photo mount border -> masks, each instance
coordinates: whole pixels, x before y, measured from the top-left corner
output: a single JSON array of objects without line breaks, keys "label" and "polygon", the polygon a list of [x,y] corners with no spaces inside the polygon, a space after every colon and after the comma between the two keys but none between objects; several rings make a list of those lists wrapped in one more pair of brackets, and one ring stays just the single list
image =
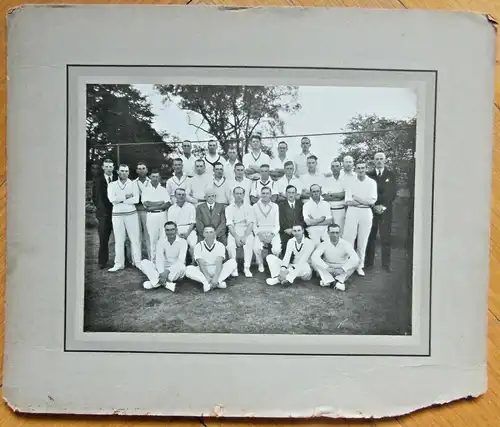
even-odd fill
[{"label": "photo mount border", "polygon": [[[129,64],[125,65],[93,64],[76,64],[66,64],[66,155],[65,204],[66,208],[65,217],[65,231],[64,302],[63,353],[105,353],[128,354],[187,354],[196,355],[200,354],[213,355],[248,356],[273,356],[334,357],[344,357],[348,356],[363,357],[431,357],[432,349],[432,288],[433,254],[434,208],[435,175],[436,128],[437,118],[438,70],[428,69],[402,69],[335,67],[276,66],[254,66],[208,65],[150,65]],[[102,68],[187,68],[224,69],[249,69],[318,70],[357,71],[388,72],[401,72],[426,73],[434,75],[434,112],[432,120],[432,149],[431,210],[429,264],[429,297],[428,352],[424,354],[397,354],[341,353],[324,354],[312,353],[281,353],[277,352],[269,353],[262,352],[258,353],[229,352],[187,351],[117,350],[67,350],[67,299],[68,277],[68,219],[69,155],[69,92],[69,76],[71,67]],[[415,201],[413,197],[412,202],[412,210],[414,210]],[[412,279],[412,290],[414,284]]]}]

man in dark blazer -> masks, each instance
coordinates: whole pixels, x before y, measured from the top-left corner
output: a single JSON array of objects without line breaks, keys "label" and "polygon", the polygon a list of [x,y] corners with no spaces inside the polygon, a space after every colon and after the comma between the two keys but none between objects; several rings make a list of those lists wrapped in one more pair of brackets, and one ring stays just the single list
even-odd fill
[{"label": "man in dark blazer", "polygon": [[106,268],[109,258],[109,240],[112,230],[112,205],[107,196],[107,188],[109,183],[115,180],[114,171],[114,162],[108,158],[103,161],[102,168],[103,172],[93,178],[92,196],[93,202],[96,208],[96,217],[98,221],[99,251],[98,249],[98,262],[99,268],[103,269]]},{"label": "man in dark blazer", "polygon": [[292,229],[294,225],[302,225],[303,229],[306,230],[306,225],[303,216],[303,203],[301,199],[297,199],[297,188],[292,185],[288,185],[285,192],[287,200],[278,202],[279,209],[280,231],[280,235],[282,247],[282,253],[285,253],[288,240],[294,237],[292,233]]},{"label": "man in dark blazer", "polygon": [[382,259],[382,267],[388,271],[391,271],[391,238],[392,218],[393,202],[396,196],[397,189],[395,173],[385,167],[386,158],[384,153],[379,152],[374,156],[375,169],[366,175],[377,181],[377,200],[373,208],[373,222],[367,246],[365,258],[365,267],[373,266],[375,253],[375,242],[378,232],[380,232]]},{"label": "man in dark blazer", "polygon": [[203,235],[205,227],[210,226],[215,227],[216,239],[225,246],[227,245],[227,230],[225,212],[226,207],[224,204],[215,202],[216,198],[216,191],[212,188],[205,190],[205,202],[198,204],[196,211],[196,228],[199,242],[205,239]]}]

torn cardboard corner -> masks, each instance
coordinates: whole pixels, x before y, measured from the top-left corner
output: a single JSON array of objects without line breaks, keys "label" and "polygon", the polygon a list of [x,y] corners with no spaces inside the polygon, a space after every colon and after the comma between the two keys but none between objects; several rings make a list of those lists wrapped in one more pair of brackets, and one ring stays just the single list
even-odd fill
[{"label": "torn cardboard corner", "polygon": [[485,15],[485,16],[488,21],[489,22],[491,23],[496,33],[498,30],[498,22],[492,15],[488,14]]}]

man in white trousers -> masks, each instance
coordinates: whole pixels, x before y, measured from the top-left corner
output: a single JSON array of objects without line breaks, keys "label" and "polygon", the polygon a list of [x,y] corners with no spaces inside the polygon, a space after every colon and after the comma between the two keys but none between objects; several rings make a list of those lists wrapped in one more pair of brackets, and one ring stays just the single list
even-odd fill
[{"label": "man in white trousers", "polygon": [[262,145],[261,136],[257,134],[252,136],[250,142],[250,151],[243,156],[242,161],[245,167],[245,176],[251,180],[256,180],[260,179],[260,167],[263,163],[269,165],[271,161],[270,157],[262,151]]},{"label": "man in white trousers", "polygon": [[177,226],[173,221],[167,221],[164,228],[165,237],[163,237],[157,242],[155,262],[145,259],[140,262],[140,269],[149,279],[142,284],[145,289],[154,289],[163,286],[170,291],[175,292],[176,282],[184,277],[186,268],[185,263],[188,246],[186,240],[181,238],[177,234]]},{"label": "man in white trousers", "polygon": [[322,193],[323,200],[329,203],[333,220],[333,223],[338,224],[340,227],[341,237],[342,235],[345,218],[345,188],[341,171],[341,164],[339,160],[332,160],[331,167],[332,176],[325,178],[324,185],[322,189],[323,195]]},{"label": "man in white trousers", "polygon": [[132,258],[134,265],[138,266],[141,261],[141,245],[138,213],[135,205],[139,202],[139,189],[135,182],[128,179],[129,173],[129,166],[121,164],[118,171],[119,179],[108,184],[107,191],[108,200],[113,204],[112,213],[112,221],[115,244],[115,258],[113,267],[107,271],[114,272],[124,269],[125,265],[125,239],[127,234],[131,243]]},{"label": "man in white trousers", "polygon": [[217,241],[214,227],[208,225],[204,230],[204,239],[195,246],[194,253],[194,257],[198,265],[196,266],[191,265],[186,267],[186,277],[203,284],[203,291],[207,292],[212,289],[219,288],[224,290],[227,286],[225,281],[229,276],[237,267],[235,259],[230,259],[225,262],[225,248],[223,244]]},{"label": "man in white trousers", "polygon": [[[227,240],[227,250],[230,258],[236,261],[237,248],[243,248],[244,258],[244,275],[248,278],[252,277],[250,269],[253,253],[254,239],[253,232],[254,220],[254,211],[251,205],[245,202],[245,189],[237,186],[233,191],[234,202],[225,209],[226,222],[229,232]],[[232,272],[232,276],[237,277],[238,272],[237,268]]]},{"label": "man in white trousers", "polygon": [[308,191],[311,197],[303,206],[303,217],[306,224],[309,237],[315,245],[318,245],[321,241],[327,237],[327,226],[332,223],[332,217],[329,203],[321,199],[321,195],[322,191],[319,185],[313,184]]},{"label": "man in white trousers", "polygon": [[271,253],[266,258],[269,268],[271,277],[266,280],[266,283],[271,286],[281,283],[285,285],[292,284],[297,277],[304,280],[310,280],[312,276],[312,270],[310,264],[310,259],[315,247],[313,242],[304,236],[304,230],[302,225],[297,224],[292,227],[293,238],[288,241],[283,261]]},{"label": "man in white trousers", "polygon": [[139,199],[136,205],[136,207],[139,219],[139,228],[141,245],[141,249],[142,253],[147,253],[148,258],[151,259],[149,236],[147,229],[147,212],[143,205],[142,200],[142,194],[146,188],[147,188],[151,185],[150,178],[147,176],[148,172],[148,168],[144,162],[138,162],[136,168],[137,177],[134,181],[138,187],[139,191]]},{"label": "man in white trousers", "polygon": [[167,220],[174,222],[177,226],[178,236],[186,240],[188,244],[191,255],[194,257],[194,247],[198,241],[195,228],[196,224],[196,210],[193,204],[186,202],[186,190],[179,188],[175,191],[176,203],[169,208],[167,214]]},{"label": "man in white trousers", "polygon": [[156,258],[156,248],[158,240],[163,237],[164,225],[167,219],[166,210],[170,205],[170,197],[166,188],[160,184],[160,174],[157,169],[152,170],[150,175],[151,185],[145,188],[142,195],[142,203],[147,212],[147,219],[146,223],[149,236],[151,258],[149,259],[154,262]]},{"label": "man in white trousers", "polygon": [[311,262],[314,269],[320,276],[320,286],[329,286],[334,285],[338,290],[345,291],[345,282],[353,273],[356,269],[359,262],[359,258],[352,245],[348,242],[340,238],[340,227],[336,223],[328,226],[329,239],[321,243],[312,254],[311,258]]},{"label": "man in white trousers", "polygon": [[279,212],[278,204],[271,202],[271,189],[268,187],[262,187],[260,200],[253,205],[255,222],[254,227],[254,251],[256,258],[259,272],[264,272],[264,265],[262,256],[263,244],[271,244],[271,251],[274,255],[279,256],[281,252],[281,246]]},{"label": "man in white trousers", "polygon": [[369,236],[371,231],[373,216],[372,207],[375,203],[377,199],[377,183],[373,179],[366,176],[366,163],[358,163],[356,167],[357,179],[350,184],[346,189],[345,202],[347,209],[343,234],[343,238],[353,246],[357,238],[357,252],[359,259],[359,264],[356,272],[361,276],[364,276],[364,264],[365,254]]}]

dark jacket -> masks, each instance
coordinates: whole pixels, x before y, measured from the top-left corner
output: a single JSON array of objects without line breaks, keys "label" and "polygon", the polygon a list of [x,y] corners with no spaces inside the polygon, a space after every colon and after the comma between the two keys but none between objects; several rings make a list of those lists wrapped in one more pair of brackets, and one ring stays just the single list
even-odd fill
[{"label": "dark jacket", "polygon": [[[108,185],[103,173],[98,177],[94,178],[92,188],[92,196],[93,202],[96,208],[96,218],[111,216],[112,212],[112,205],[108,198],[107,193],[107,189]],[[112,176],[112,181],[116,180],[116,176]]]},{"label": "dark jacket", "polygon": [[210,225],[215,226],[216,236],[218,237],[225,236],[226,232],[226,228],[225,205],[220,203],[215,203],[212,214],[211,216],[208,206],[206,202],[205,202],[198,205],[196,209],[196,228],[199,238],[203,239],[203,235],[204,227]]},{"label": "dark jacket", "polygon": [[305,230],[306,225],[303,216],[303,203],[300,199],[295,201],[295,208],[293,211],[291,208],[288,201],[280,201],[278,204],[279,208],[280,230],[281,234],[285,232],[283,231],[294,226],[292,225],[301,224]]},{"label": "dark jacket", "polygon": [[377,184],[377,192],[378,196],[375,205],[382,205],[387,207],[391,207],[396,195],[397,190],[396,177],[395,173],[387,168],[385,168],[381,176],[377,176],[376,170],[370,171],[367,175],[371,178],[375,180]]}]

